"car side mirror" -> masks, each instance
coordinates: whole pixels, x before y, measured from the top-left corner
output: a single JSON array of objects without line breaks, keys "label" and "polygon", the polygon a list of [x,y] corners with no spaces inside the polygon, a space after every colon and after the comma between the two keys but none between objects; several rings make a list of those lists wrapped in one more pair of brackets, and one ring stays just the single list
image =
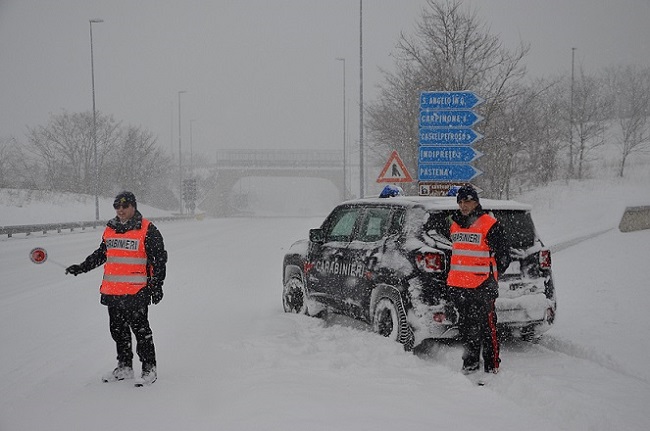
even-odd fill
[{"label": "car side mirror", "polygon": [[320,244],[324,243],[325,239],[325,234],[323,230],[319,228],[315,228],[317,229],[310,229],[309,232],[309,238],[310,242]]}]

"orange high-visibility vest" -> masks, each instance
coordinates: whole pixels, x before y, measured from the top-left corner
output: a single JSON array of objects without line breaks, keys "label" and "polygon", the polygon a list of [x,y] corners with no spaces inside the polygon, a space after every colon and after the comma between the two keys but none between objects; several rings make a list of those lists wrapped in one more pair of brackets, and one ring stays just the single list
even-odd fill
[{"label": "orange high-visibility vest", "polygon": [[100,293],[108,295],[133,295],[146,286],[148,273],[147,262],[147,257],[145,249],[145,239],[149,223],[147,219],[142,219],[141,229],[130,230],[124,233],[118,233],[111,227],[106,227],[103,238],[107,248],[103,279],[100,289]]},{"label": "orange high-visibility vest", "polygon": [[485,214],[480,217],[468,228],[464,229],[457,222],[452,223],[450,231],[453,243],[450,269],[447,280],[449,286],[464,288],[476,288],[488,278],[491,268],[496,280],[498,280],[496,261],[490,250],[486,240],[487,234],[492,226],[496,223],[496,219],[489,215]]}]

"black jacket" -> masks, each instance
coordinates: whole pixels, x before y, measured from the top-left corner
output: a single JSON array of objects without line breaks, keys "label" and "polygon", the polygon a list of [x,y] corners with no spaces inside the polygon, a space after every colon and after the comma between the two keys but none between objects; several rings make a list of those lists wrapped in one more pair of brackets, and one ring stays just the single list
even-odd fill
[{"label": "black jacket", "polygon": [[[490,229],[487,234],[486,241],[494,256],[497,264],[497,269],[500,274],[506,271],[511,261],[510,250],[510,246],[504,233],[503,229],[498,220]],[[469,228],[478,218],[487,213],[479,204],[473,212],[464,217],[459,209],[452,215],[452,220],[465,229]]]},{"label": "black jacket", "polygon": [[[145,237],[145,251],[147,255],[147,263],[151,267],[152,271],[147,283],[147,287],[142,289],[134,295],[101,295],[101,304],[109,306],[117,305],[128,306],[149,305],[151,298],[151,291],[155,288],[162,288],[166,273],[167,252],[165,250],[163,238],[160,232],[153,223],[150,222]],[[99,266],[103,265],[106,261],[106,253],[107,249],[103,237],[99,247],[80,264],[83,271],[87,272]],[[134,217],[123,223],[116,217],[108,221],[107,225],[119,233],[123,233],[131,230],[140,229],[142,226],[142,216],[140,212],[136,210]]]}]

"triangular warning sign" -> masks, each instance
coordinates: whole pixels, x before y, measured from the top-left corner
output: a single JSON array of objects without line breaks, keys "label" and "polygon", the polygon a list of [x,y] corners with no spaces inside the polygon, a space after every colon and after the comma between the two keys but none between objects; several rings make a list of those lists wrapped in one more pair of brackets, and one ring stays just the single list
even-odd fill
[{"label": "triangular warning sign", "polygon": [[398,154],[394,149],[382,171],[377,179],[378,184],[379,183],[385,182],[390,183],[413,182],[413,179]]}]

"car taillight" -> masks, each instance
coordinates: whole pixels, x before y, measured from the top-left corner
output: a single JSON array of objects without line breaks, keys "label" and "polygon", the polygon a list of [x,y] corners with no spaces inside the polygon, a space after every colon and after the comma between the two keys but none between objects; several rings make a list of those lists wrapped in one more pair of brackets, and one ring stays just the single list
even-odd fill
[{"label": "car taillight", "polygon": [[539,253],[539,265],[541,269],[551,269],[551,254],[550,250],[546,249],[542,249]]},{"label": "car taillight", "polygon": [[444,271],[445,267],[445,255],[440,252],[426,252],[422,253],[417,253],[415,257],[416,265],[418,269],[424,272],[433,273],[439,273]]},{"label": "car taillight", "polygon": [[552,308],[548,308],[546,312],[546,319],[547,323],[552,324],[554,323],[555,316],[555,312]]}]

